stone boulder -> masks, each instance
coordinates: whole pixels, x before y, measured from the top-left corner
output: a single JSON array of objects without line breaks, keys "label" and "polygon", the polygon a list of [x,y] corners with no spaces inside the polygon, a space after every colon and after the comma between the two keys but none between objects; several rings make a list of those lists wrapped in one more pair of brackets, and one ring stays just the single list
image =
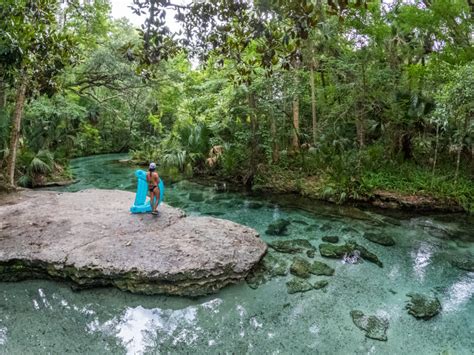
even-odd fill
[{"label": "stone boulder", "polygon": [[255,230],[229,221],[208,217],[186,217],[183,211],[163,204],[159,208],[160,216],[154,216],[150,214],[132,215],[128,210],[135,196],[130,192],[111,190],[87,190],[75,193],[42,192],[26,190],[0,200],[0,282],[36,278],[64,279],[75,283],[78,287],[111,286],[137,293],[195,296],[216,292],[224,286],[242,281],[263,256],[267,248]]}]

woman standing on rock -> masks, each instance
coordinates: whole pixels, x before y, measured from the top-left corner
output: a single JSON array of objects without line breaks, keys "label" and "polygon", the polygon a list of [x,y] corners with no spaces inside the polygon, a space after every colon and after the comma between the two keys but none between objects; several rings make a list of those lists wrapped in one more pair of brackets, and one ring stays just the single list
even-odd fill
[{"label": "woman standing on rock", "polygon": [[149,172],[146,177],[150,194],[150,204],[152,208],[152,212],[150,212],[154,215],[158,215],[157,208],[159,203],[160,197],[159,181],[160,179],[158,173],[154,170],[156,170],[156,164],[152,162],[149,167]]}]

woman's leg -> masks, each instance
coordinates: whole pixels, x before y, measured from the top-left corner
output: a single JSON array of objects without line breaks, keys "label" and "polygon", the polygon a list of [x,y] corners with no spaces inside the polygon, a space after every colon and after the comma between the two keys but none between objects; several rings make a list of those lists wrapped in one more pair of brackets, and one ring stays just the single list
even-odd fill
[{"label": "woman's leg", "polygon": [[150,191],[150,205],[153,213],[154,209],[154,191]]},{"label": "woman's leg", "polygon": [[161,191],[160,190],[158,186],[155,190],[155,193],[156,201],[154,210],[156,211],[158,207],[159,204]]}]

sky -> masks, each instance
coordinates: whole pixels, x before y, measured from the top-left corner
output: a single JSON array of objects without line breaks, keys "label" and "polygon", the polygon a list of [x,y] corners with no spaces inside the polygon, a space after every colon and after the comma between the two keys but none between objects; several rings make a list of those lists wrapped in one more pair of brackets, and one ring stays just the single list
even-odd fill
[{"label": "sky", "polygon": [[[138,27],[145,21],[146,15],[139,16],[135,15],[130,7],[133,3],[133,0],[110,0],[112,7],[112,17],[117,19],[120,18],[125,17],[130,20],[131,23]],[[168,10],[166,18],[168,27],[174,32],[178,30],[178,25],[174,19],[174,11]],[[190,2],[192,0],[176,0],[172,2],[180,5],[184,5]]]}]

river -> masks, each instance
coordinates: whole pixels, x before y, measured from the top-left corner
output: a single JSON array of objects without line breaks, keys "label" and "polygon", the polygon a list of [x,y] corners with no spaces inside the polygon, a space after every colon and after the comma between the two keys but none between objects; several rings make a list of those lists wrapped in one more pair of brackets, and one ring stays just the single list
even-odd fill
[{"label": "river", "polygon": [[[295,197],[255,196],[232,192],[217,193],[212,186],[204,186],[187,181],[167,185],[165,202],[192,215],[210,215],[231,220],[255,228],[266,242],[278,240],[305,239],[317,247],[323,236],[338,235],[342,241],[354,240],[376,254],[384,265],[383,269],[365,260],[354,264],[347,261],[322,258],[318,252],[314,260],[323,261],[336,270],[334,276],[312,276],[311,281],[326,280],[330,283],[324,289],[292,294],[287,293],[286,282],[291,279],[291,275],[274,278],[254,289],[243,283],[225,288],[216,294],[195,299],[177,297],[136,295],[111,288],[104,288],[73,292],[66,283],[38,280],[0,284],[0,353],[11,354],[138,354],[149,353],[242,354],[472,354],[474,347],[474,273],[453,267],[452,261],[474,255],[474,224],[472,218],[462,215],[443,215],[389,214],[375,210],[363,210],[320,203]],[[104,155],[77,159],[72,162],[72,170],[79,182],[60,191],[77,191],[88,188],[120,189],[133,191],[135,187],[134,168],[117,162],[124,155]],[[442,306],[441,313],[428,321],[416,319],[406,311],[407,294],[415,292],[432,295],[438,298]],[[387,341],[370,340],[353,322],[350,314],[351,310],[360,310],[368,315],[375,315],[388,321]],[[272,236],[265,233],[269,224],[281,218],[291,221],[286,236]],[[367,232],[389,234],[395,241],[395,246],[381,246],[362,237]],[[281,255],[290,262],[292,255]]]}]

